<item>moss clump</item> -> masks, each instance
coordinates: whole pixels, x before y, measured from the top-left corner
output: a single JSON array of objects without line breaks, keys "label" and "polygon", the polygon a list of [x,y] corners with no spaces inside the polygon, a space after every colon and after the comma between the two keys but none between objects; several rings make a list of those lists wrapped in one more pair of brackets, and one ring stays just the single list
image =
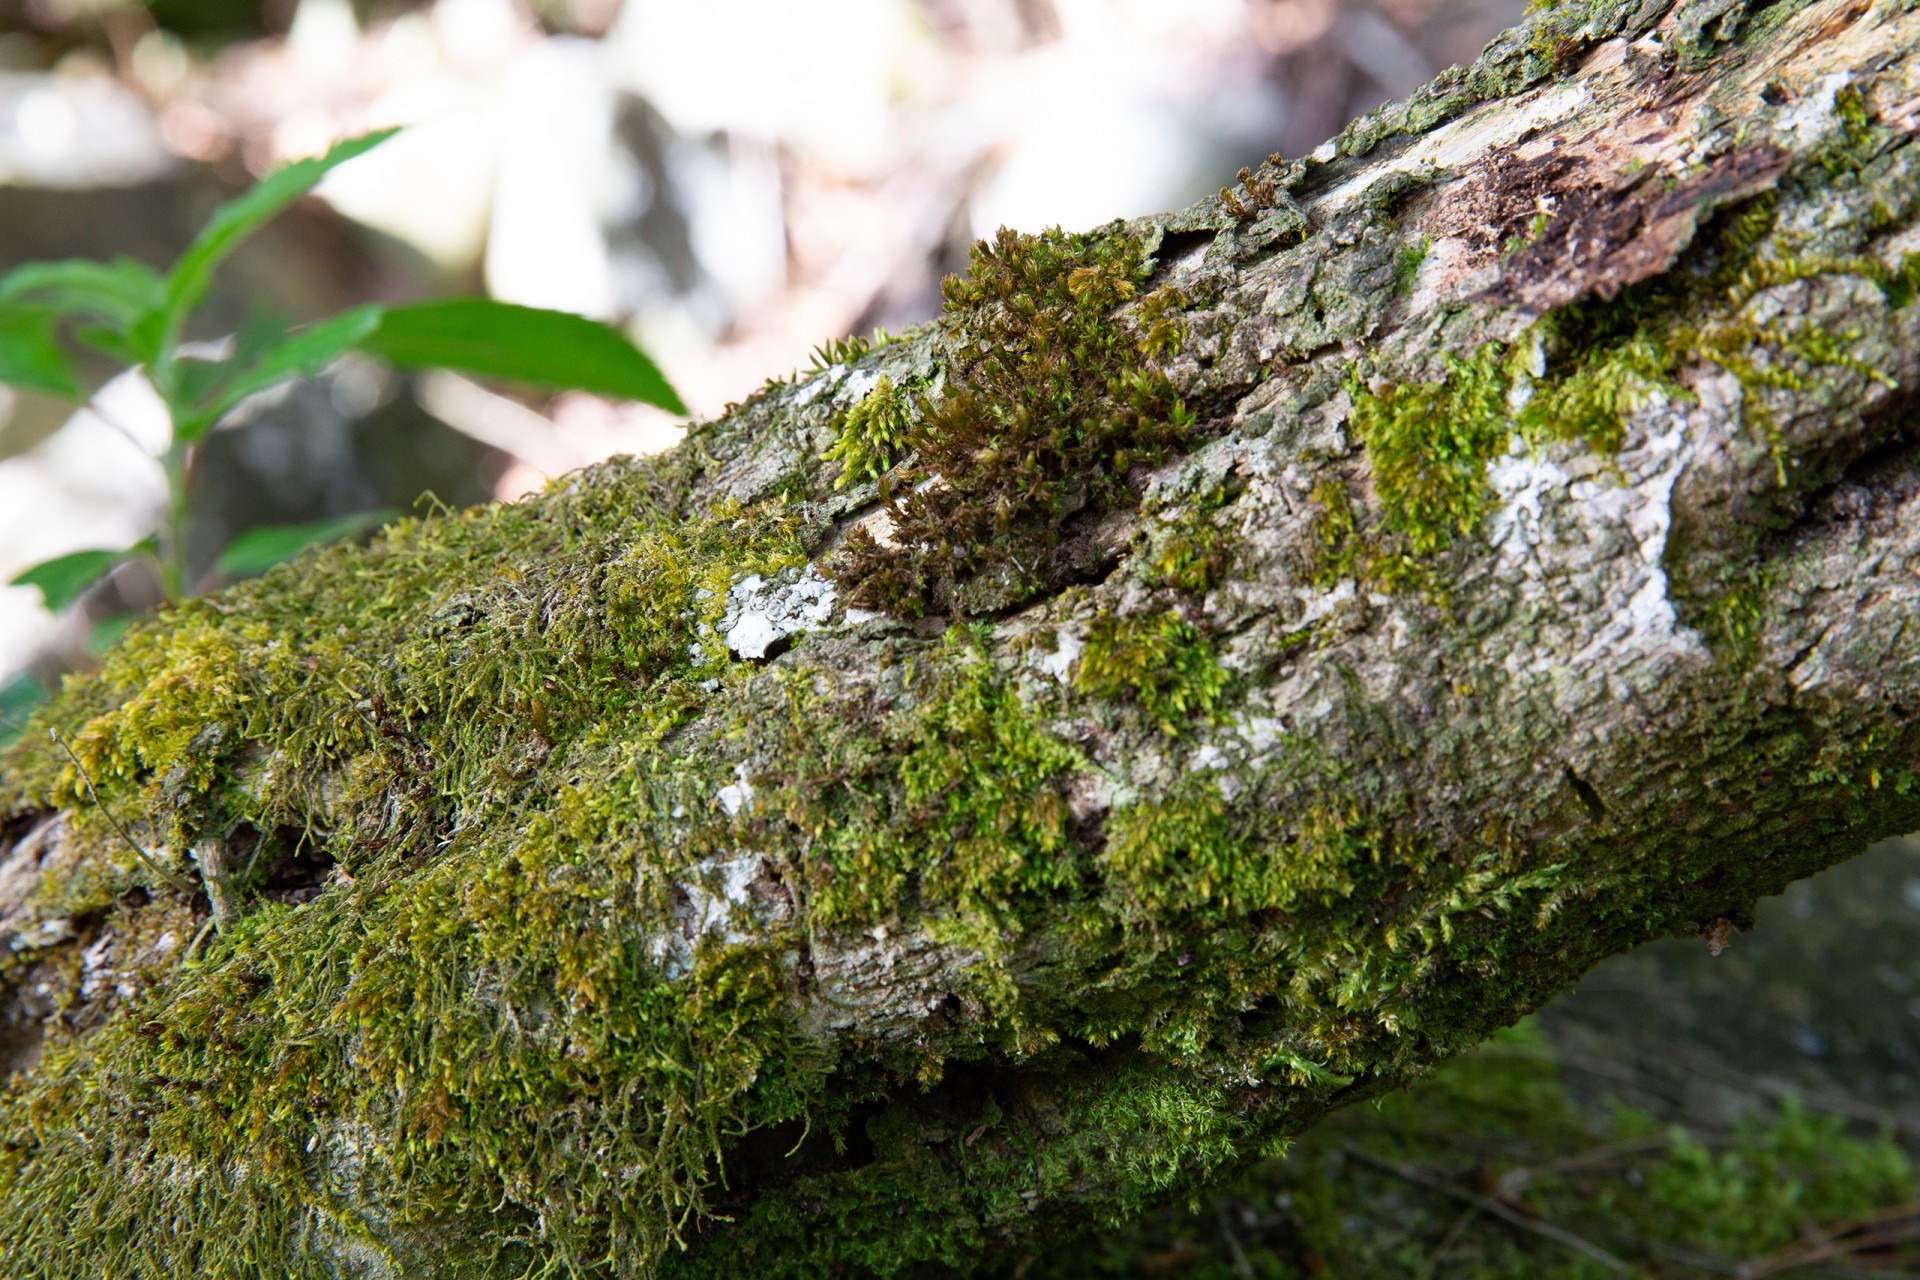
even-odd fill
[{"label": "moss clump", "polygon": [[1402,246],[1394,258],[1394,293],[1398,296],[1409,296],[1413,293],[1415,282],[1431,248],[1431,238],[1423,236],[1420,241]]},{"label": "moss clump", "polygon": [[951,631],[931,669],[910,686],[911,699],[869,724],[870,704],[824,701],[805,672],[786,680],[778,717],[760,728],[756,754],[782,762],[778,773],[764,777],[766,821],[777,818],[811,846],[811,856],[793,871],[805,885],[811,915],[822,927],[883,922],[915,902],[949,909],[958,927],[970,919],[1016,929],[1015,905],[1037,894],[1073,885],[1081,873],[1081,853],[1068,838],[1068,814],[1060,785],[1082,762],[1080,754],[1041,724],[969,630]]},{"label": "moss clump", "polygon": [[1860,173],[1898,139],[1898,134],[1874,121],[1870,103],[1861,88],[1849,85],[1836,90],[1833,101],[1833,113],[1838,126],[1796,166],[1800,180],[1804,181],[1816,174],[1827,181],[1857,181]]},{"label": "moss clump", "polygon": [[1641,1274],[1663,1277],[1785,1268],[1808,1240],[1839,1241],[1842,1253],[1879,1266],[1911,1264],[1912,1243],[1874,1229],[1910,1201],[1916,1180],[1911,1160],[1891,1132],[1866,1132],[1788,1100],[1773,1112],[1746,1111],[1725,1129],[1658,1124],[1646,1113],[1615,1105],[1597,1115],[1576,1104],[1562,1084],[1552,1048],[1538,1030],[1525,1022],[1375,1106],[1349,1108],[1298,1140],[1284,1158],[1267,1159],[1187,1203],[1165,1204],[1141,1219],[1022,1261],[1020,1273],[1032,1280],[1079,1280],[1164,1273],[1185,1280],[1307,1280],[1315,1276],[1361,1276],[1398,1280],[1444,1275],[1470,1280],[1597,1280],[1620,1272],[1546,1232],[1521,1231],[1468,1203],[1489,1197],[1623,1260]]},{"label": "moss clump", "polygon": [[1490,497],[1484,478],[1485,462],[1504,448],[1513,428],[1505,407],[1509,379],[1503,366],[1505,349],[1489,342],[1464,359],[1448,358],[1448,378],[1441,383],[1388,385],[1376,391],[1355,385],[1351,421],[1369,456],[1385,529],[1403,539],[1413,555],[1430,555],[1478,527]]},{"label": "moss clump", "polygon": [[1232,678],[1218,663],[1210,642],[1175,610],[1150,615],[1102,616],[1090,623],[1075,677],[1076,688],[1098,697],[1133,701],[1158,730],[1174,737],[1189,733],[1213,717]]},{"label": "moss clump", "polygon": [[[743,1276],[780,1280],[807,1280],[820,1276],[965,1275],[979,1270],[989,1241],[1033,1230],[1033,1214],[1062,1199],[1077,1199],[1090,1220],[1116,1224],[1128,1220],[1171,1188],[1204,1179],[1232,1161],[1251,1127],[1235,1106],[1231,1083],[1202,1076],[1168,1074],[1139,1058],[1077,1073],[1055,1089],[1016,1079],[967,1104],[948,1108],[939,1097],[884,1112],[866,1125],[877,1156],[871,1165],[835,1177],[804,1176],[756,1200],[737,1226],[690,1254],[666,1258],[661,1274],[671,1280],[728,1280]],[[932,1148],[907,1139],[931,1125],[952,1135]]]},{"label": "moss clump", "polygon": [[[713,624],[738,576],[803,560],[799,523],[779,505],[671,515],[672,476],[643,468],[573,478],[538,502],[393,527],[370,550],[332,549],[141,628],[47,710],[104,796],[150,819],[145,835],[182,869],[188,840],[245,837],[267,865],[289,855],[289,829],[338,870],[312,902],[242,901],[242,917],[84,1036],[51,1035],[33,1072],[11,1078],[0,1101],[0,1250],[23,1275],[330,1274],[323,1234],[375,1235],[396,1259],[415,1238],[440,1250],[408,1263],[432,1274],[509,1274],[536,1267],[642,1275],[699,1209],[723,1148],[740,1131],[797,1114],[818,1065],[794,1034],[773,942],[726,946],[703,934],[675,967],[660,960],[675,886],[699,877],[717,767],[664,742],[703,701],[702,683],[736,678]],[[166,908],[173,895],[140,865],[93,861],[40,891],[47,910],[76,915],[141,884]],[[9,756],[12,805],[81,805],[79,772],[35,733]]]},{"label": "moss clump", "polygon": [[1353,889],[1352,861],[1367,854],[1367,845],[1352,832],[1352,814],[1322,813],[1299,823],[1294,840],[1276,845],[1254,813],[1230,811],[1213,778],[1201,776],[1165,803],[1125,807],[1113,815],[1101,861],[1123,917],[1140,922],[1195,914],[1212,918],[1231,918],[1289,909],[1303,896],[1343,897]]},{"label": "moss clump", "polygon": [[834,486],[838,489],[861,483],[884,483],[886,477],[906,451],[913,420],[910,391],[883,375],[864,398],[841,414],[837,437],[825,456],[843,464]]},{"label": "moss clump", "polygon": [[849,538],[837,574],[857,604],[912,615],[934,610],[968,613],[1022,599],[1048,581],[1048,561],[1068,516],[1107,509],[1129,497],[1128,472],[1157,461],[1186,434],[1192,423],[1164,376],[1147,367],[1142,348],[1165,344],[1162,336],[1137,337],[1115,315],[1146,279],[1146,260],[1138,238],[1115,227],[1083,237],[1052,230],[1034,237],[1003,230],[996,241],[975,246],[970,276],[945,283],[945,391],[906,438],[916,457],[890,507],[892,545],[884,546],[863,528]]}]

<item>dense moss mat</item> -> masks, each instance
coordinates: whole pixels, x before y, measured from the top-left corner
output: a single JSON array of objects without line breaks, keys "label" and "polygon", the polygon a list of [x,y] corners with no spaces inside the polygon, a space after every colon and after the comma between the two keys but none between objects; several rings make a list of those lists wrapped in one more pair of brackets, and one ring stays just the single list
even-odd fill
[{"label": "dense moss mat", "polygon": [[[885,545],[863,526],[849,538],[840,574],[856,604],[901,613],[988,612],[1029,597],[1056,577],[1047,563],[1066,517],[1082,510],[1097,512],[1129,499],[1129,472],[1152,465],[1188,439],[1193,422],[1163,374],[1144,358],[1159,342],[1148,306],[1138,333],[1115,317],[1146,280],[1149,265],[1139,237],[1114,227],[1084,237],[1051,230],[1033,238],[1003,229],[996,240],[975,246],[968,275],[945,281],[946,358],[941,393],[924,401],[922,421],[904,436],[915,453],[888,508],[892,528]],[[894,415],[863,412],[842,442],[850,472],[872,471],[877,425]]]},{"label": "dense moss mat", "polygon": [[[1920,842],[1909,837],[1800,883],[1762,905],[1755,930],[1728,939],[1721,955],[1696,940],[1659,942],[1606,962],[1532,1021],[1449,1063],[1403,1092],[1330,1118],[1278,1157],[1142,1217],[1008,1267],[1023,1280],[1166,1277],[1170,1280],[1492,1280],[1507,1277],[1582,1280],[1616,1273],[1552,1230],[1605,1250],[1648,1277],[1787,1273],[1824,1280],[1911,1272],[1920,1261],[1920,1201],[1916,1201],[1913,1067],[1920,1045],[1913,993],[1920,990]],[[1520,1219],[1495,1216],[1490,1200]]]},{"label": "dense moss mat", "polygon": [[[1701,661],[1646,732],[1618,731],[1566,767],[1567,717],[1411,664],[1385,697],[1330,659],[1311,730],[1296,733],[1259,700],[1290,653],[1338,636],[1260,637],[1274,602],[1228,600],[1232,569],[1291,591],[1285,537],[1235,544],[1228,480],[1206,477],[1189,521],[1156,516],[1146,469],[1227,434],[1225,398],[1197,422],[1166,374],[1198,295],[1157,289],[1139,232],[1117,225],[1090,235],[1001,236],[950,289],[941,328],[912,348],[849,353],[873,379],[860,403],[800,412],[846,372],[763,394],[665,460],[600,467],[521,505],[404,521],[364,549],[333,549],[134,629],[97,673],[72,682],[8,759],[5,812],[70,811],[81,856],[42,884],[37,910],[77,935],[4,964],[61,966],[62,1008],[35,1063],[0,1094],[0,1251],[21,1275],[650,1275],[915,1274],[993,1265],[1031,1235],[1124,1218],[1487,1036],[1608,955],[1656,934],[1697,932],[1830,860],[1836,837],[1920,821],[1920,728],[1863,699],[1800,699],[1738,665]],[[1485,518],[1488,462],[1512,441],[1606,453],[1684,351],[1830,409],[1876,370],[1810,333],[1672,327],[1663,311],[1784,271],[1870,276],[1886,309],[1911,304],[1910,272],[1792,261],[1755,247],[1776,228],[1751,204],[1661,281],[1424,367],[1352,370],[1354,451],[1323,488],[1322,572],[1420,584]],[[822,555],[844,594],[892,613],[802,638],[768,665],[736,658],[720,631],[753,583],[782,589]],[[1403,598],[1408,652],[1461,672],[1484,658],[1443,612]],[[113,993],[87,992],[81,947],[124,919],[150,962]],[[1859,191],[1886,144],[1869,119],[1801,178]],[[830,520],[872,485],[886,512],[829,553]],[[1120,528],[1137,500],[1153,532],[1089,550],[1096,521]],[[294,862],[325,872],[296,897],[277,886]],[[196,920],[224,900],[238,918],[189,942]],[[1031,618],[967,625],[1054,591]],[[1336,391],[1353,358],[1341,354],[1316,375]],[[1761,618],[1764,582],[1726,613]],[[123,813],[162,876],[113,827]],[[1800,458],[1781,426],[1780,475]],[[207,900],[168,881],[200,875]]]},{"label": "dense moss mat", "polygon": [[[256,856],[221,887],[245,914],[91,1035],[55,1040],[0,1101],[0,1244],[17,1274],[303,1274],[319,1266],[315,1247],[366,1228],[327,1212],[346,1201],[398,1231],[414,1221],[467,1272],[517,1271],[516,1257],[589,1268],[612,1252],[650,1258],[688,1217],[728,1135],[795,1112],[810,1060],[804,1049],[770,1060],[790,1039],[770,958],[751,946],[692,951],[672,976],[636,929],[701,855],[700,819],[662,826],[713,804],[704,781],[681,793],[685,761],[663,743],[714,683],[738,678],[712,626],[741,572],[772,573],[803,559],[794,518],[778,508],[723,509],[681,520],[666,471],[636,468],[576,478],[538,502],[396,525],[369,550],[335,549],[141,627],[46,713],[74,754],[31,743],[11,756],[12,804],[70,805],[101,831],[100,854],[39,893],[47,909],[84,918],[131,892],[168,891],[105,830],[105,808],[149,817],[140,834],[168,862],[207,840],[250,843]],[[267,871],[296,846],[333,867],[331,884],[303,906],[254,900]],[[445,1215],[489,1220],[483,1244],[439,1226]]]},{"label": "dense moss mat", "polygon": [[1789,1100],[1744,1112],[1725,1127],[1664,1122],[1645,1110],[1619,1105],[1586,1110],[1567,1095],[1551,1044],[1531,1024],[1500,1035],[1404,1092],[1331,1117],[1290,1150],[1197,1197],[1009,1269],[1023,1280],[1070,1280],[1159,1276],[1177,1280],[1586,1280],[1620,1274],[1675,1278],[1787,1271],[1812,1277],[1873,1274],[1918,1262],[1913,1158],[1892,1133]]}]

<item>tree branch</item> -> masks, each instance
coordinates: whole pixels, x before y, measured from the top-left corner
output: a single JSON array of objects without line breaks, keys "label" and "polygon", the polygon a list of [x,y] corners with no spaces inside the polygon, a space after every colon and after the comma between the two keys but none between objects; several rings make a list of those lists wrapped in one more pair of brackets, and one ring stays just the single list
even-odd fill
[{"label": "tree branch", "polygon": [[1909,389],[1920,376],[1920,10],[1854,1],[1662,4],[1551,5],[1422,92],[1180,214],[984,246],[937,325],[767,388],[663,457],[582,471],[529,502],[396,525],[369,549],[331,549],[141,628],[44,716],[163,865],[220,839],[233,922],[181,965],[199,910],[102,830],[75,766],[31,742],[8,757],[7,810],[58,817],[0,866],[12,1080],[0,1106],[0,1251],[26,1274],[808,1275],[964,1271],[1198,1183],[1536,1008],[1599,959],[1665,933],[1722,934],[1783,885],[1920,822],[1920,472]]}]

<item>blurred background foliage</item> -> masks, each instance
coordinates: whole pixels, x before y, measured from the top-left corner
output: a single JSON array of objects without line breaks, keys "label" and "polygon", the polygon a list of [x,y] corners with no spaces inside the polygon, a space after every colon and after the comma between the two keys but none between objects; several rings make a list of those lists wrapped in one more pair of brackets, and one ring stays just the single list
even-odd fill
[{"label": "blurred background foliage", "polygon": [[[1306,152],[1350,118],[1473,53],[1520,12],[1521,0],[26,0],[0,0],[0,271],[30,260],[125,253],[161,267],[182,250],[210,211],[273,166],[365,129],[406,123],[402,138],[343,171],[242,251],[207,306],[202,339],[235,331],[257,304],[300,322],[370,299],[393,304],[463,291],[587,314],[628,328],[702,417],[805,362],[816,343],[927,319],[970,242],[997,227],[1082,226],[1186,203],[1269,151]],[[1893,842],[1764,906],[1758,931],[1713,956],[1703,941],[1662,943],[1610,962],[1532,1022],[1404,1092],[1349,1112],[1209,1194],[1016,1265],[1027,1280],[1122,1276],[1255,1277],[1920,1276],[1914,1161],[1920,1145],[1920,841]],[[544,397],[348,358],[318,378],[255,398],[205,442],[189,532],[196,575],[242,530],[380,510],[509,498],[598,457],[670,447],[682,424],[662,411],[576,394]],[[0,575],[80,547],[129,543],[151,525],[165,490],[154,458],[166,431],[137,378],[118,378],[83,412],[0,392]],[[112,639],[117,619],[157,598],[154,583],[122,572],[56,617],[30,588],[0,588],[0,717]]]}]

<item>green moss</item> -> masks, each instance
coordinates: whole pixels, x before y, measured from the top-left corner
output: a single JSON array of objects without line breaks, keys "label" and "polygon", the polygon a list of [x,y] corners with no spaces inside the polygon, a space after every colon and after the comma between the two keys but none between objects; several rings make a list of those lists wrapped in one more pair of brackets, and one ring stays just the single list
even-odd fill
[{"label": "green moss", "polygon": [[[1789,1259],[1797,1240],[1847,1238],[1847,1228],[1899,1211],[1915,1187],[1913,1164],[1892,1134],[1866,1132],[1788,1100],[1773,1113],[1745,1112],[1726,1130],[1660,1125],[1628,1107],[1583,1108],[1564,1090],[1551,1046],[1535,1027],[1524,1023],[1373,1106],[1349,1108],[1298,1141],[1283,1159],[1266,1159],[1187,1202],[1163,1203],[1140,1220],[1022,1260],[1020,1273],[1032,1280],[1092,1280],[1164,1271],[1187,1280],[1299,1280],[1326,1275],[1408,1280],[1442,1274],[1472,1280],[1595,1280],[1619,1273],[1544,1233],[1522,1231],[1469,1207],[1466,1198],[1490,1192],[1531,1218],[1608,1250],[1650,1275],[1675,1276],[1773,1264]],[[1902,1265],[1909,1245],[1889,1239],[1871,1254],[1879,1265]]]},{"label": "green moss", "polygon": [[[239,921],[88,1036],[51,1040],[33,1073],[12,1078],[0,1103],[0,1248],[27,1272],[62,1275],[319,1274],[306,1226],[333,1201],[319,1167],[362,1169],[356,1204],[400,1235],[493,1212],[489,1251],[434,1266],[436,1274],[493,1274],[541,1258],[566,1269],[594,1269],[612,1252],[643,1272],[697,1210],[730,1134],[796,1113],[815,1067],[794,1036],[771,952],[697,944],[675,978],[630,913],[671,919],[666,898],[702,851],[697,829],[663,845],[663,829],[711,805],[712,781],[662,739],[701,701],[697,683],[730,674],[712,625],[739,574],[774,571],[801,558],[797,523],[778,507],[722,509],[687,522],[662,515],[671,477],[642,469],[577,478],[530,504],[394,526],[367,552],[336,548],[141,627],[48,710],[105,797],[153,819],[147,835],[184,871],[186,842],[250,829],[268,860],[284,855],[273,832],[292,826],[340,866],[336,886],[301,908],[247,901]],[[103,839],[111,861],[41,889],[47,910],[85,911],[137,881],[168,903],[168,889]],[[77,770],[34,735],[9,756],[15,804],[81,804]]]},{"label": "green moss", "polygon": [[939,658],[912,686],[913,700],[869,724],[871,706],[823,702],[804,671],[784,681],[780,719],[762,728],[756,754],[779,762],[778,770],[761,776],[770,812],[812,845],[813,855],[795,872],[803,877],[812,914],[821,926],[874,923],[892,918],[912,902],[950,910],[957,925],[983,918],[998,927],[1011,927],[1018,900],[1076,883],[1081,854],[1067,838],[1067,812],[1060,785],[1082,759],[1039,722],[968,631],[951,632]]},{"label": "green moss", "polygon": [[1367,856],[1368,843],[1353,831],[1353,815],[1320,812],[1297,824],[1293,840],[1275,844],[1263,823],[1247,812],[1231,813],[1213,777],[1202,777],[1183,786],[1176,797],[1159,804],[1123,807],[1114,814],[1101,862],[1124,917],[1139,922],[1196,915],[1230,917],[1291,909],[1304,897],[1343,897],[1353,890],[1353,860]]},{"label": "green moss", "polygon": [[[911,1108],[890,1108],[865,1125],[878,1157],[872,1165],[837,1177],[803,1177],[758,1199],[738,1225],[690,1255],[668,1258],[661,1272],[671,1278],[860,1276],[973,1274],[988,1260],[994,1241],[1034,1229],[1033,1215],[1064,1197],[1083,1198],[1092,1220],[1118,1223],[1131,1218],[1166,1189],[1204,1178],[1232,1160],[1249,1127],[1235,1112],[1230,1084],[1204,1078],[1171,1076],[1138,1061],[1099,1072],[1072,1072],[1064,1085],[1015,1080],[965,1105],[924,1098]],[[931,1127],[949,1136],[932,1149],[902,1140]]]},{"label": "green moss", "polygon": [[1049,556],[1069,515],[1107,509],[1132,497],[1127,473],[1162,459],[1193,425],[1164,376],[1146,366],[1142,348],[1166,345],[1159,331],[1136,337],[1115,315],[1145,280],[1146,261],[1138,238],[1116,226],[1087,236],[1001,232],[997,242],[976,246],[969,277],[949,279],[945,287],[945,391],[907,438],[917,457],[890,506],[893,545],[883,546],[862,527],[849,538],[836,572],[856,604],[914,615],[930,610],[972,613],[1024,599],[1049,580]]},{"label": "green moss", "polygon": [[1750,669],[1759,656],[1766,584],[1758,568],[1749,568],[1725,587],[1721,595],[1703,610],[1703,631],[1716,651],[1738,670]]},{"label": "green moss", "polygon": [[1074,679],[1077,688],[1096,697],[1129,700],[1137,704],[1150,723],[1171,737],[1187,734],[1213,717],[1232,679],[1216,660],[1211,643],[1175,610],[1152,615],[1100,616],[1090,624]]},{"label": "green moss", "polygon": [[1828,182],[1854,180],[1898,137],[1893,131],[1875,123],[1865,93],[1857,86],[1849,85],[1836,90],[1833,101],[1834,115],[1838,126],[1811,152],[1796,165],[1796,176],[1803,182],[1815,173]]},{"label": "green moss", "polygon": [[909,388],[896,387],[889,377],[882,375],[867,395],[840,416],[837,438],[825,455],[842,463],[841,473],[835,481],[836,490],[854,484],[883,482],[905,452],[913,422]]},{"label": "green moss", "polygon": [[1505,350],[1489,342],[1464,359],[1448,358],[1448,378],[1439,384],[1389,385],[1374,391],[1355,383],[1351,423],[1367,450],[1386,531],[1404,538],[1413,555],[1427,555],[1447,548],[1455,537],[1477,529],[1490,497],[1484,478],[1485,462],[1505,447],[1512,428],[1505,406],[1509,380],[1503,365]]},{"label": "green moss", "polygon": [[1317,509],[1312,521],[1314,555],[1309,570],[1310,581],[1324,589],[1330,589],[1343,580],[1364,576],[1366,561],[1366,545],[1360,534],[1359,518],[1345,484],[1337,478],[1329,476],[1317,481],[1310,496]]},{"label": "green moss", "polygon": [[1157,502],[1146,525],[1145,544],[1134,556],[1140,578],[1149,586],[1171,588],[1200,598],[1225,578],[1235,558],[1234,536],[1218,522],[1217,514],[1229,499],[1230,487],[1220,482],[1198,492],[1180,494],[1179,498]]},{"label": "green moss", "polygon": [[[1551,443],[1581,443],[1604,456],[1621,448],[1627,418],[1648,396],[1688,397],[1673,376],[1686,365],[1709,361],[1730,371],[1750,392],[1742,406],[1747,426],[1770,445],[1779,486],[1787,489],[1792,461],[1759,393],[1771,388],[1804,392],[1843,374],[1891,385],[1889,375],[1854,352],[1859,333],[1836,333],[1783,321],[1760,327],[1743,319],[1740,309],[1766,288],[1835,275],[1871,280],[1891,308],[1910,303],[1920,267],[1911,253],[1894,269],[1869,256],[1766,253],[1775,232],[1777,198],[1766,194],[1719,214],[1689,262],[1607,299],[1588,299],[1550,314],[1511,347],[1489,341],[1464,358],[1448,358],[1446,379],[1430,384],[1352,385],[1352,425],[1368,451],[1378,508],[1377,523],[1367,528],[1345,496],[1324,484],[1315,493],[1322,550],[1317,571],[1324,585],[1358,573],[1392,590],[1421,586],[1431,578],[1426,562],[1481,526],[1491,499],[1485,466],[1516,438],[1535,449]],[[1681,316],[1713,316],[1702,323],[1681,324]]]},{"label": "green moss", "polygon": [[[1642,815],[1539,849],[1502,826],[1448,832],[1442,851],[1398,839],[1417,808],[1363,722],[1339,759],[1296,741],[1242,760],[1228,732],[1239,692],[1206,633],[1165,600],[1093,622],[1072,692],[1023,672],[981,630],[930,642],[906,627],[837,633],[766,672],[732,661],[715,627],[739,578],[798,566],[820,545],[803,503],[691,509],[688,488],[704,457],[700,434],[671,460],[574,476],[531,504],[399,525],[369,550],[335,549],[143,628],[48,711],[102,791],[179,870],[197,839],[253,840],[264,868],[301,840],[338,869],[311,903],[244,900],[241,922],[112,1015],[59,1035],[0,1103],[0,1248],[30,1274],[317,1273],[316,1227],[370,1240],[418,1274],[646,1274],[698,1230],[712,1268],[751,1253],[765,1273],[967,1262],[1033,1209],[1129,1213],[1146,1196],[1299,1129],[1334,1097],[1377,1088],[1484,1033],[1602,954],[1757,894],[1823,856],[1800,846],[1721,870],[1720,844]],[[1071,522],[1132,502],[1138,470],[1185,444],[1191,421],[1149,361],[1177,351],[1185,293],[1132,304],[1147,275],[1139,242],[1115,232],[1002,238],[948,295],[945,394],[905,429],[895,387],[843,433],[842,474],[883,475],[913,450],[892,508],[894,545],[855,538],[840,577],[858,599],[908,612],[995,609],[1059,580],[1053,559]],[[1485,514],[1485,461],[1512,438],[1617,443],[1620,413],[1661,369],[1651,292],[1542,336],[1547,369],[1516,413],[1521,354],[1490,345],[1455,363],[1438,386],[1355,386],[1355,420],[1374,465],[1374,504],[1321,488],[1329,571],[1383,576],[1443,551]],[[1082,807],[1106,735],[1206,735],[1227,769],[1147,801],[1120,788],[1114,811]],[[831,960],[871,955],[873,964],[930,965],[924,1005],[828,1034]],[[46,893],[49,910],[96,910],[138,885],[177,920],[192,910],[118,848],[90,810],[81,819],[96,854]],[[1149,537],[1141,569],[1159,591],[1199,594],[1229,554],[1211,521]],[[10,756],[10,808],[82,803],[80,773],[36,738]],[[740,1182],[765,1194],[737,1202],[719,1184],[768,1138],[811,1125],[857,1144]],[[752,937],[688,920],[749,854],[758,858]],[[1857,824],[1858,798],[1807,790],[1805,842]],[[1796,727],[1775,746],[1776,788],[1811,777],[1809,736]],[[1864,771],[1912,755],[1911,743],[1882,741],[1819,766]],[[1717,722],[1675,750],[1731,777]],[[1638,875],[1632,831],[1657,827],[1662,875]]]},{"label": "green moss", "polygon": [[1431,248],[1431,237],[1423,236],[1418,242],[1402,246],[1395,258],[1394,269],[1394,292],[1400,296],[1408,296],[1412,294],[1419,271]]}]

